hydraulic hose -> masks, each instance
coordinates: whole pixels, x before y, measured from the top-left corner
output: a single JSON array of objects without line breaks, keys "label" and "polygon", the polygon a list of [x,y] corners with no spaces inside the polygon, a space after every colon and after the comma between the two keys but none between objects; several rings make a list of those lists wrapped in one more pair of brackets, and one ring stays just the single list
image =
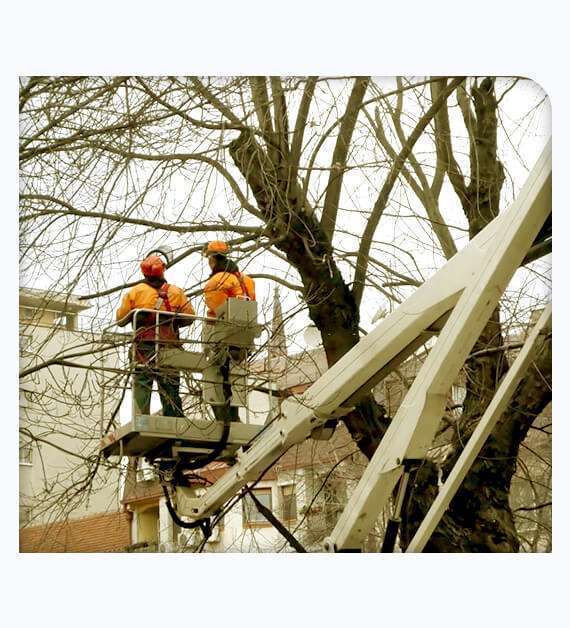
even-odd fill
[{"label": "hydraulic hose", "polygon": [[201,468],[214,461],[218,458],[219,454],[223,451],[227,444],[230,430],[230,420],[231,418],[228,413],[228,416],[224,418],[224,423],[221,437],[212,450],[212,451],[207,454],[202,455],[195,458],[191,461],[184,464],[185,469],[193,470]]},{"label": "hydraulic hose", "polygon": [[187,529],[193,529],[199,527],[201,529],[205,539],[210,538],[212,531],[209,518],[199,519],[192,522],[186,522],[179,517],[171,501],[167,486],[162,485],[163,490],[166,500],[167,509],[173,520],[179,527]]}]

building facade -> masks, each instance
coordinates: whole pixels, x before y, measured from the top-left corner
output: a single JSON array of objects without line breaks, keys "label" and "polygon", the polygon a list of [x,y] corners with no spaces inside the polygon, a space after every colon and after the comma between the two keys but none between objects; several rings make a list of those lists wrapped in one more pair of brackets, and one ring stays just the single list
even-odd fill
[{"label": "building facade", "polygon": [[19,494],[20,552],[111,551],[130,544],[129,515],[123,511],[120,499],[122,489],[120,465],[110,466],[99,459],[98,448],[101,425],[111,414],[117,399],[111,394],[104,400],[101,396],[101,385],[117,365],[119,351],[103,351],[100,334],[84,330],[79,321],[89,306],[75,297],[22,288],[20,292],[20,341]]}]

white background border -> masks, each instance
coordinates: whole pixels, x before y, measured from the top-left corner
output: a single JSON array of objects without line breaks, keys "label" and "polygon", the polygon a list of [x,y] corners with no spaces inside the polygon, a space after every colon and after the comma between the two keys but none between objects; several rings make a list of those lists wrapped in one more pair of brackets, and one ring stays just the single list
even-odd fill
[{"label": "white background border", "polygon": [[[296,0],[284,2],[127,2],[101,0],[92,3],[27,1],[11,9],[5,2],[2,47],[3,82],[2,97],[2,197],[3,307],[5,347],[3,365],[5,435],[17,430],[17,210],[18,74],[195,74],[448,75],[522,75],[539,82],[552,100],[554,159],[554,229],[557,240],[568,231],[568,203],[565,184],[568,179],[568,78],[563,59],[568,23],[558,3],[488,1],[379,3]],[[17,437],[4,440],[4,513],[2,520],[2,556],[4,617],[18,626],[97,626],[142,623],[146,625],[257,626],[286,627],[410,624],[446,626],[561,626],[565,615],[562,596],[569,580],[561,568],[568,558],[568,466],[564,449],[568,444],[567,399],[561,398],[564,350],[568,345],[568,286],[557,281],[559,273],[567,273],[569,248],[564,241],[554,251],[555,398],[554,405],[554,554],[546,555],[475,556],[471,555],[312,555],[306,556],[166,555],[17,555]]]}]

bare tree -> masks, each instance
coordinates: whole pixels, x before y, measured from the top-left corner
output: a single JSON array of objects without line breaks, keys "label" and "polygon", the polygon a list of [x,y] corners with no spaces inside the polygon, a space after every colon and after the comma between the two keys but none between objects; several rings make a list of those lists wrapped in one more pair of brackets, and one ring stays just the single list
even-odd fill
[{"label": "bare tree", "polygon": [[[49,281],[64,292],[79,292],[97,303],[97,313],[108,317],[121,289],[133,282],[136,259],[167,238],[176,250],[170,272],[179,272],[190,294],[197,294],[204,275],[197,254],[205,240],[220,236],[230,241],[242,266],[254,277],[270,278],[286,288],[292,313],[303,309],[320,332],[329,367],[353,347],[379,309],[392,309],[495,217],[524,183],[526,140],[533,133],[507,121],[508,102],[518,93],[530,100],[520,120],[536,126],[531,117],[543,106],[542,99],[517,80],[446,78],[376,80],[366,77],[344,80],[269,77],[207,78],[185,77],[33,77],[22,81],[20,96],[21,130],[21,270],[23,281]],[[531,426],[551,398],[550,338],[539,356],[426,549],[434,551],[517,551],[519,542],[508,495],[520,448]],[[446,434],[452,445],[442,469],[444,478],[492,396],[507,367],[508,326],[528,315],[548,292],[548,269],[536,262],[492,316],[465,366],[466,395]],[[343,421],[359,450],[371,457],[391,420],[384,406],[367,393]],[[437,491],[438,468],[428,460],[416,475],[408,501],[402,543],[404,547]],[[516,165],[509,174],[500,155],[509,155]]]}]

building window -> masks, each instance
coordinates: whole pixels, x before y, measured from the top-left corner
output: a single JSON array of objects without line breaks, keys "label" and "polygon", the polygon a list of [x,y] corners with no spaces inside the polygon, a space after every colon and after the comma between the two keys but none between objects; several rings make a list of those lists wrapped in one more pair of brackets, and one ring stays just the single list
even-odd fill
[{"label": "building window", "polygon": [[156,480],[158,478],[155,467],[144,459],[139,459],[138,463],[138,467],[136,473],[136,482],[147,482]]},{"label": "building window", "polygon": [[453,385],[451,389],[450,413],[451,413],[453,417],[458,418],[461,416],[463,403],[464,403],[466,395],[466,390],[465,386]]},{"label": "building window", "polygon": [[[242,501],[243,506],[242,507],[243,525],[248,527],[253,526],[271,525],[263,515],[259,512],[255,503],[248,493],[245,497]],[[263,505],[272,510],[272,496],[270,488],[253,489],[253,494]]]},{"label": "building window", "polygon": [[281,486],[282,512],[282,519],[285,521],[292,521],[297,519],[297,511],[296,488],[294,484]]},{"label": "building window", "polygon": [[26,465],[31,465],[33,457],[33,445],[31,441],[24,442],[21,440],[19,450],[19,463]]},{"label": "building window", "polygon": [[19,527],[21,528],[27,525],[31,522],[31,513],[32,515],[31,507],[19,505]]},{"label": "building window", "polygon": [[344,480],[339,478],[330,478],[327,480],[319,478],[319,484],[325,482],[322,493],[322,503],[324,510],[324,520],[326,528],[330,530],[334,527],[347,501],[347,495],[346,484]]},{"label": "building window", "polygon": [[65,313],[61,313],[63,314],[56,314],[54,317],[54,326],[67,328],[67,317]]},{"label": "building window", "polygon": [[31,335],[22,334],[19,338],[19,348],[20,356],[27,354],[31,345],[32,339]]},{"label": "building window", "polygon": [[54,320],[54,326],[65,328],[67,330],[72,331],[76,330],[77,325],[76,324],[77,317],[74,313],[62,312],[63,313],[56,314]]},{"label": "building window", "polygon": [[30,321],[34,319],[37,315],[37,310],[33,308],[25,307],[21,307],[20,310],[20,316],[22,320]]},{"label": "building window", "polygon": [[68,313],[66,317],[66,329],[70,331],[75,331],[77,328],[77,315],[73,313],[73,314]]},{"label": "building window", "polygon": [[159,535],[159,506],[150,506],[141,511],[138,511],[136,516],[137,526],[137,542],[142,543],[146,542],[149,545],[147,551],[155,551],[159,548],[157,546]]}]

